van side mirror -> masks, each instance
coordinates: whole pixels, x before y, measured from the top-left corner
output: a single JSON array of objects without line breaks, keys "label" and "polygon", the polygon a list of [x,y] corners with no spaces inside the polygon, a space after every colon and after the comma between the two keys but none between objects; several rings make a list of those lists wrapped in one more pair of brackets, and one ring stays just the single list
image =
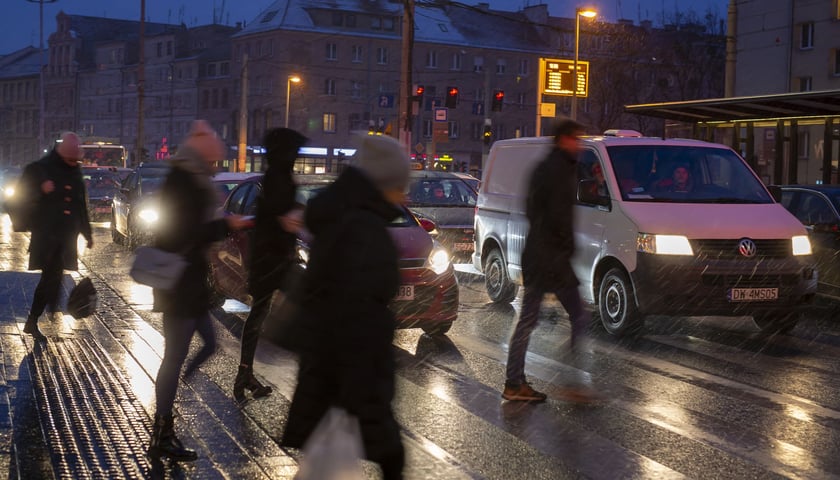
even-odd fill
[{"label": "van side mirror", "polygon": [[585,180],[580,180],[577,193],[578,201],[585,204],[604,206],[609,206],[611,202],[609,196],[599,193],[599,184],[596,180],[590,179]]},{"label": "van side mirror", "polygon": [[771,186],[767,186],[768,190],[775,201],[776,203],[780,203],[781,202],[782,194],[782,188],[776,185],[769,185]]}]

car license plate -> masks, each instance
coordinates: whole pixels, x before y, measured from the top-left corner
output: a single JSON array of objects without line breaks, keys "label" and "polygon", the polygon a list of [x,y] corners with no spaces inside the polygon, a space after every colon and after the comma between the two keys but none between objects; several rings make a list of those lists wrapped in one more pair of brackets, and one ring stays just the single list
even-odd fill
[{"label": "car license plate", "polygon": [[733,302],[738,301],[763,301],[778,300],[778,288],[731,288],[728,293],[728,299]]},{"label": "car license plate", "polygon": [[398,290],[398,292],[395,298],[397,300],[403,301],[414,300],[414,285],[401,285]]},{"label": "car license plate", "polygon": [[96,207],[95,210],[96,213],[110,213],[111,211],[111,207]]},{"label": "car license plate", "polygon": [[457,251],[468,251],[473,249],[473,243],[455,243],[454,246],[454,250]]}]

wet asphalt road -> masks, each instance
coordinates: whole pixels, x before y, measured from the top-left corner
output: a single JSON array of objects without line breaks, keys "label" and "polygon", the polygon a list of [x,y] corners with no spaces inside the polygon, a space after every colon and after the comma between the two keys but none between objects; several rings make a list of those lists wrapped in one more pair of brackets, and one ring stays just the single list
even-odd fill
[{"label": "wet asphalt road", "polygon": [[[407,479],[472,478],[507,479],[614,478],[840,478],[840,320],[825,306],[814,307],[790,335],[772,337],[762,336],[750,318],[649,318],[644,335],[631,339],[614,339],[593,324],[592,353],[572,356],[565,351],[570,331],[565,313],[555,301],[546,302],[531,343],[526,371],[534,387],[549,393],[549,401],[540,405],[505,402],[500,398],[508,338],[518,313],[520,297],[509,307],[489,304],[481,278],[462,273],[460,317],[446,337],[432,338],[416,330],[399,330],[394,342],[398,367],[396,412],[408,453]],[[150,312],[149,290],[134,284],[127,276],[130,251],[112,243],[106,227],[96,226],[96,248],[82,258],[90,271],[109,284],[147,324],[145,328],[161,331],[159,314]],[[254,401],[243,407],[246,414],[273,438],[281,431],[294,387],[296,367],[293,357],[263,341],[257,354],[256,371],[276,388],[270,401]],[[225,309],[215,311],[222,351],[201,369],[210,379],[228,389],[239,357],[238,332],[246,314],[242,306],[229,301]],[[606,399],[601,405],[584,407],[564,402],[557,395],[564,383],[590,377]]]}]

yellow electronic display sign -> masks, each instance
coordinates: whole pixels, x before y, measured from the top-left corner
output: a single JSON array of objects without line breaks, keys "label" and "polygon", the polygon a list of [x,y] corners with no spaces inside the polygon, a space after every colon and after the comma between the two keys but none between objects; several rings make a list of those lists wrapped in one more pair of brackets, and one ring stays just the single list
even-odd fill
[{"label": "yellow electronic display sign", "polygon": [[540,89],[541,93],[546,95],[567,96],[574,96],[573,88],[576,84],[577,90],[576,96],[581,97],[588,97],[588,83],[589,61],[577,61],[577,75],[574,74],[575,64],[574,60],[540,58]]}]

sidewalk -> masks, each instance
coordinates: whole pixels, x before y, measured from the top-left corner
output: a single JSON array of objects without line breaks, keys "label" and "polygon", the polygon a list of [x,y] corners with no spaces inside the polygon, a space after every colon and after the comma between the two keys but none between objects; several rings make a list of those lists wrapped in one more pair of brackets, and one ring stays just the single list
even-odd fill
[{"label": "sidewalk", "polygon": [[[8,471],[7,478],[255,478],[291,478],[297,469],[295,459],[277,445],[281,424],[270,430],[253,419],[258,416],[266,418],[288,409],[288,403],[279,394],[241,408],[232,399],[229,390],[236,369],[210,366],[180,384],[176,410],[176,428],[184,444],[198,451],[199,459],[194,463],[153,465],[145,455],[150,436],[154,401],[154,378],[161,360],[164,339],[140,314],[158,316],[132,307],[97,275],[91,276],[99,293],[99,305],[95,316],[78,321],[68,315],[44,314],[38,324],[50,340],[44,344],[35,342],[22,331],[39,273],[26,271],[25,242],[10,242],[7,237],[0,241],[0,331],[0,350],[3,356],[0,384],[0,472]],[[219,354],[210,362],[230,367],[236,360]],[[69,275],[65,276],[66,287],[72,287]],[[204,371],[212,371],[213,379]]]}]

